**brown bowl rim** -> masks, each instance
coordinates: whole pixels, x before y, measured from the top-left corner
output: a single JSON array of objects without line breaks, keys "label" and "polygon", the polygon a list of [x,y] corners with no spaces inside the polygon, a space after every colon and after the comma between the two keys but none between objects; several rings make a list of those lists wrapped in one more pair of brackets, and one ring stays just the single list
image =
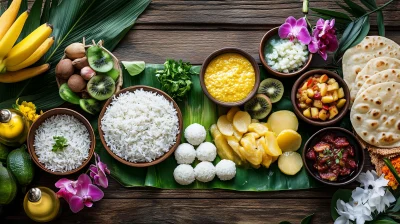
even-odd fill
[{"label": "brown bowl rim", "polygon": [[[104,105],[98,119],[98,128],[100,139],[103,145],[106,150],[113,158],[122,163],[129,166],[134,167],[147,167],[155,165],[163,161],[173,154],[177,147],[179,146],[182,134],[183,124],[183,120],[181,111],[179,107],[175,101],[166,93],[156,88],[148,86],[142,85],[137,85],[135,86],[127,87],[117,92],[114,97],[109,98]],[[142,89],[148,91],[155,92],[163,96],[168,100],[173,103],[174,107],[177,112],[179,124],[179,134],[178,132],[176,143],[171,147],[169,151],[162,156],[156,159],[151,162],[142,162],[136,163],[127,161],[123,159],[118,156],[110,149],[105,141],[103,132],[101,126],[101,121],[107,108],[115,97],[116,97],[122,93],[127,92],[132,92],[138,89]]]},{"label": "brown bowl rim", "polygon": [[[229,107],[238,106],[242,105],[249,100],[254,97],[258,90],[260,82],[260,70],[258,64],[254,58],[248,53],[241,49],[232,47],[227,47],[215,51],[208,56],[205,60],[201,67],[200,76],[200,83],[203,91],[206,96],[215,103],[222,106]],[[223,102],[216,99],[209,93],[205,85],[204,81],[204,77],[208,64],[216,57],[220,55],[226,53],[237,53],[243,56],[248,60],[249,60],[253,67],[255,72],[255,83],[252,90],[247,96],[247,97],[240,101],[236,102]]]},{"label": "brown bowl rim", "polygon": [[[311,70],[305,73],[298,78],[294,84],[291,91],[291,101],[294,108],[294,111],[298,117],[307,123],[317,126],[329,126],[335,124],[341,120],[346,114],[349,108],[350,104],[350,92],[347,85],[341,76],[335,73],[328,70],[322,69],[314,69],[316,70]],[[342,87],[344,91],[346,102],[345,106],[341,109],[336,117],[331,120],[324,121],[320,121],[312,120],[304,116],[298,107],[296,101],[297,101],[296,96],[297,90],[304,81],[306,79],[315,74],[327,74],[329,78],[335,78],[336,81],[339,82],[340,87]]]},{"label": "brown bowl rim", "polygon": [[[43,170],[48,173],[55,175],[63,176],[73,174],[78,172],[86,166],[90,161],[94,154],[96,142],[94,131],[90,123],[84,116],[73,110],[66,108],[55,108],[50,110],[49,110],[42,114],[31,126],[28,135],[28,141],[27,139],[28,146],[28,150],[34,163]],[[35,152],[34,143],[35,132],[38,128],[47,118],[58,115],[62,115],[63,114],[73,116],[77,119],[84,124],[88,131],[91,142],[88,158],[78,167],[76,169],[65,172],[55,172],[48,169],[43,164],[39,162],[38,158]]]},{"label": "brown bowl rim", "polygon": [[309,52],[309,56],[307,61],[305,65],[300,69],[294,72],[290,73],[284,73],[273,70],[267,63],[264,57],[264,48],[267,41],[273,36],[277,34],[278,34],[279,27],[275,27],[268,31],[263,37],[260,42],[259,47],[259,54],[260,60],[263,66],[268,72],[269,73],[275,76],[283,78],[287,78],[296,76],[304,72],[310,65],[313,57],[313,53]]},{"label": "brown bowl rim", "polygon": [[[327,127],[318,131],[311,136],[306,142],[303,147],[302,156],[303,163],[307,171],[313,178],[322,183],[333,186],[341,186],[346,185],[355,181],[355,180],[363,170],[363,169],[365,162],[365,149],[355,135],[348,130],[340,127]],[[358,166],[359,164],[358,170],[351,179],[348,180],[343,182],[332,182],[326,181],[316,176],[308,166],[306,158],[306,154],[308,146],[312,141],[313,139],[317,137],[322,133],[330,130],[334,130],[342,133],[354,139],[352,140],[358,144],[354,147],[360,152],[360,155],[358,159]],[[361,162],[360,164],[360,160],[362,160]]]}]

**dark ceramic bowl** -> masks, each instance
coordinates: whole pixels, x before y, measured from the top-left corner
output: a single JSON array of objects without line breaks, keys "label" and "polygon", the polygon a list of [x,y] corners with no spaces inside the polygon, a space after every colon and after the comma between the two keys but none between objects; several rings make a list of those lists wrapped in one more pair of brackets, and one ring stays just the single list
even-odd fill
[{"label": "dark ceramic bowl", "polygon": [[[342,128],[336,127],[329,127],[320,130],[310,137],[308,141],[305,143],[302,154],[303,162],[308,173],[314,178],[320,182],[328,185],[335,186],[341,186],[346,185],[354,181],[361,172],[363,170],[365,158],[365,150],[357,139],[354,134],[347,130]],[[355,161],[358,165],[357,169],[350,174],[343,177],[339,177],[337,181],[331,181],[325,180],[321,178],[318,172],[313,166],[314,162],[306,158],[306,154],[308,150],[320,141],[322,137],[329,133],[333,133],[337,136],[341,136],[346,137],[350,144],[354,147],[355,151]]]},{"label": "dark ceramic bowl", "polygon": [[[28,150],[34,163],[38,166],[43,170],[51,174],[58,175],[69,175],[78,172],[88,164],[94,153],[95,145],[96,141],[95,140],[95,135],[92,127],[89,121],[85,117],[78,113],[70,109],[64,108],[56,108],[46,112],[39,117],[32,125],[29,132],[27,141],[28,143]],[[69,115],[74,117],[80,121],[87,129],[89,133],[89,137],[91,142],[89,152],[88,158],[77,168],[73,170],[65,172],[55,172],[50,170],[46,168],[44,164],[40,163],[36,154],[35,151],[34,143],[36,131],[40,126],[46,119],[57,115]]]},{"label": "dark ceramic bowl", "polygon": [[122,163],[129,166],[136,167],[146,167],[150,166],[155,165],[163,161],[173,154],[177,147],[179,146],[183,127],[183,123],[182,114],[178,106],[174,100],[170,96],[164,92],[158,89],[148,86],[139,85],[135,86],[131,86],[121,90],[114,95],[117,97],[121,94],[127,92],[134,92],[135,90],[142,89],[145,91],[153,92],[163,96],[169,101],[173,103],[174,108],[176,109],[179,123],[179,132],[176,137],[176,143],[171,147],[167,153],[151,162],[138,162],[136,163],[127,161],[121,158],[114,153],[108,146],[104,138],[104,133],[102,129],[102,119],[108,107],[111,103],[113,101],[114,97],[107,100],[99,116],[98,121],[98,129],[100,138],[103,145],[106,150],[113,158]]},{"label": "dark ceramic bowl", "polygon": [[[227,107],[239,106],[243,104],[249,100],[257,93],[260,82],[260,73],[258,65],[254,58],[249,54],[242,50],[237,48],[223,48],[221,49],[216,51],[207,57],[203,64],[201,68],[200,77],[200,83],[203,91],[208,98],[217,104]],[[216,57],[226,53],[237,53],[243,56],[248,60],[249,60],[253,67],[255,72],[255,84],[252,90],[247,96],[247,97],[240,101],[236,102],[226,102],[220,101],[214,98],[208,91],[205,85],[204,78],[204,77],[207,67],[212,60]]]},{"label": "dark ceramic bowl", "polygon": [[260,43],[259,48],[259,56],[262,63],[265,69],[271,74],[278,77],[285,78],[292,77],[300,74],[306,71],[310,64],[311,63],[313,54],[309,52],[309,56],[308,59],[304,65],[302,67],[295,71],[290,73],[283,73],[272,69],[268,64],[265,58],[265,46],[267,43],[271,38],[275,38],[277,35],[279,39],[278,33],[279,27],[276,27],[267,32],[263,37]]},{"label": "dark ceramic bowl", "polygon": [[[326,70],[321,69],[312,70],[307,72],[298,78],[294,84],[292,88],[291,95],[291,99],[294,109],[294,111],[299,118],[308,123],[312,125],[319,126],[330,126],[340,121],[346,114],[349,108],[350,104],[350,92],[347,85],[343,79],[337,74],[333,72]],[[324,121],[320,120],[315,120],[305,117],[300,109],[298,105],[298,100],[296,94],[298,90],[308,77],[318,74],[320,75],[325,74],[330,78],[334,78],[339,84],[339,88],[342,87],[344,91],[346,102],[343,107],[339,109],[339,114],[334,117],[333,119]]]}]

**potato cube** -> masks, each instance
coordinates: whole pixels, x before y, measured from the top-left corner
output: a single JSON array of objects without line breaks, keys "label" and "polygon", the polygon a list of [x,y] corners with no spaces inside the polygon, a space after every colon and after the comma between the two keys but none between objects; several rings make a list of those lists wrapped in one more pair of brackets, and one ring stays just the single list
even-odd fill
[{"label": "potato cube", "polygon": [[314,94],[314,91],[311,89],[307,89],[307,94],[309,98],[313,98]]},{"label": "potato cube", "polygon": [[323,105],[322,104],[321,100],[314,100],[313,105],[313,106],[318,108],[322,108]]},{"label": "potato cube", "polygon": [[304,103],[299,103],[299,107],[302,109],[306,109],[310,107],[306,104]]},{"label": "potato cube", "polygon": [[308,108],[303,111],[303,115],[308,118],[311,118],[311,115],[310,108]]},{"label": "potato cube", "polygon": [[345,105],[346,101],[346,99],[340,99],[337,104],[337,106],[336,104],[337,108],[341,108]]},{"label": "potato cube", "polygon": [[326,96],[322,97],[321,102],[322,100],[322,103],[326,104],[334,102],[333,96]]},{"label": "potato cube", "polygon": [[327,83],[330,84],[332,84],[336,82],[337,81],[333,78],[330,78]]},{"label": "potato cube", "polygon": [[339,113],[337,107],[335,106],[331,106],[329,109],[329,119],[332,119]]},{"label": "potato cube", "polygon": [[312,107],[311,110],[311,117],[315,119],[318,119],[319,115],[319,111],[318,108]]},{"label": "potato cube", "polygon": [[324,74],[320,77],[319,81],[320,83],[324,83],[328,81],[328,76],[325,74]]},{"label": "potato cube", "polygon": [[323,83],[319,85],[321,96],[325,96],[327,94],[328,88],[326,83]]},{"label": "potato cube", "polygon": [[313,99],[307,98],[305,102],[307,103],[305,104],[310,104],[314,101],[311,100]]},{"label": "potato cube", "polygon": [[333,100],[336,101],[339,99],[338,94],[338,90],[334,90],[332,93]]},{"label": "potato cube", "polygon": [[329,84],[327,87],[327,91],[329,91],[338,90],[339,88],[339,84],[336,82],[332,84]]},{"label": "potato cube", "polygon": [[323,120],[324,122],[328,117],[328,115],[326,110],[322,109],[319,113],[319,119]]},{"label": "potato cube", "polygon": [[342,87],[340,89],[339,87],[338,93],[338,97],[339,99],[344,98],[344,91]]},{"label": "potato cube", "polygon": [[305,82],[301,88],[301,90],[306,90],[307,88],[307,82]]}]

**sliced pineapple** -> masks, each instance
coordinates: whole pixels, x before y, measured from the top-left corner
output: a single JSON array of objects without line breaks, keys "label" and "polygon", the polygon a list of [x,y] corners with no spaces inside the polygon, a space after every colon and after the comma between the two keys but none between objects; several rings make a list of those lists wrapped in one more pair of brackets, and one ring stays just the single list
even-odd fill
[{"label": "sliced pineapple", "polygon": [[302,138],[300,134],[295,131],[294,131],[290,129],[286,129],[288,130],[283,130],[277,137],[277,141],[278,145],[283,152],[292,151],[297,151],[300,147],[302,142]]},{"label": "sliced pineapple", "polygon": [[238,131],[234,128],[234,134],[233,135],[239,142],[242,137],[243,135],[244,134]]},{"label": "sliced pineapple", "polygon": [[249,113],[242,111],[238,111],[233,118],[233,125],[235,129],[242,133],[246,133],[248,130],[248,126],[250,125],[251,121],[251,117],[249,114]]},{"label": "sliced pineapple", "polygon": [[236,113],[236,112],[240,111],[240,108],[238,107],[233,107],[228,111],[227,116],[227,118],[229,122],[233,122],[233,118]]},{"label": "sliced pineapple", "polygon": [[272,163],[272,157],[265,152],[266,144],[265,138],[263,137],[261,137],[261,138],[257,140],[257,149],[261,151],[262,151],[262,160],[261,165],[262,165],[267,168],[269,168]]},{"label": "sliced pineapple", "polygon": [[282,172],[287,175],[294,175],[300,171],[303,165],[303,162],[301,157],[299,153],[295,152],[285,152],[279,157],[278,162],[278,166],[281,171]]},{"label": "sliced pineapple", "polygon": [[279,146],[277,142],[277,140],[274,133],[269,131],[265,134],[266,146],[265,151],[268,155],[273,156],[278,156],[282,154],[282,151]]},{"label": "sliced pineapple", "polygon": [[217,126],[219,130],[223,135],[228,136],[232,136],[234,132],[233,126],[231,122],[228,121],[227,116],[228,115],[224,115],[220,116],[217,122]]},{"label": "sliced pineapple", "polygon": [[259,123],[251,123],[248,127],[248,131],[257,133],[257,134],[261,135],[265,135],[265,134],[268,130],[269,129],[265,126]]},{"label": "sliced pineapple", "polygon": [[217,125],[216,124],[212,124],[210,128],[210,131],[213,138],[216,139],[214,138],[218,135],[222,135],[222,134],[218,129]]},{"label": "sliced pineapple", "polygon": [[242,165],[243,163],[243,162],[240,158],[234,151],[227,142],[223,135],[220,134],[215,136],[214,140],[217,151],[218,154],[221,159],[227,159],[232,161],[236,164],[238,165]]}]

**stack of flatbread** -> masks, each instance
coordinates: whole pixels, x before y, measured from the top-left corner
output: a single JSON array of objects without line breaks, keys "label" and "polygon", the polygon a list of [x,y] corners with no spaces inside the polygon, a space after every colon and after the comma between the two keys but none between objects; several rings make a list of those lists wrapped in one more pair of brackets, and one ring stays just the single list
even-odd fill
[{"label": "stack of flatbread", "polygon": [[350,117],[354,130],[370,152],[371,160],[375,165],[379,174],[382,166],[382,157],[392,158],[400,155],[400,46],[393,41],[387,38],[378,36],[367,36],[360,44],[346,51],[343,57],[343,75],[351,93],[351,108]]}]

